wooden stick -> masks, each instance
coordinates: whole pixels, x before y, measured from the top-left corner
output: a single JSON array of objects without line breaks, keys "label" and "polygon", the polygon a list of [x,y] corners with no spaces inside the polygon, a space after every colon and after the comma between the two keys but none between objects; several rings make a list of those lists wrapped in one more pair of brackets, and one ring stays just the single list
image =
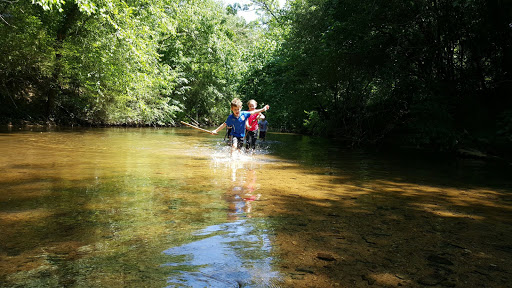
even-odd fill
[{"label": "wooden stick", "polygon": [[189,123],[183,121],[179,121],[183,124],[190,127],[200,131],[208,133],[213,135],[215,134],[210,131],[199,127],[198,127]]}]

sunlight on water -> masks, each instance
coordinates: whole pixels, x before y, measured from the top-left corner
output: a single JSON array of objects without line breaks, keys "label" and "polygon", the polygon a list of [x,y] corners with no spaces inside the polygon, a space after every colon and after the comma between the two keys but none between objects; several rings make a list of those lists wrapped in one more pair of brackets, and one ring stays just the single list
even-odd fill
[{"label": "sunlight on water", "polygon": [[264,222],[251,219],[245,219],[208,227],[194,234],[199,240],[163,251],[166,254],[172,256],[173,262],[164,265],[172,266],[175,276],[169,278],[168,282],[172,288],[181,285],[188,287],[260,287],[269,286],[276,282],[279,277],[278,272],[274,271],[271,254],[271,244],[266,231]]},{"label": "sunlight on water", "polygon": [[212,145],[199,144],[189,149],[187,154],[196,158],[204,158],[209,160],[209,168],[214,174],[217,185],[228,188],[222,197],[228,204],[226,218],[229,222],[207,227],[193,234],[193,238],[199,239],[183,245],[165,250],[164,254],[172,256],[173,262],[163,265],[173,267],[168,287],[264,287],[273,285],[279,281],[279,273],[273,269],[274,261],[271,255],[271,244],[264,219],[251,219],[252,202],[258,200],[261,195],[257,193],[259,188],[256,175],[259,168],[268,161],[263,156],[269,152],[260,146],[254,151],[246,152],[245,150],[232,152],[230,147],[223,142],[218,142]]},{"label": "sunlight on water", "polygon": [[100,128],[92,129],[0,131],[0,228],[0,287],[340,287],[393,286],[416,287],[424,279],[431,280],[432,259],[450,258],[450,273],[442,283],[447,286],[482,287],[489,283],[487,275],[495,280],[490,287],[505,287],[511,280],[512,270],[508,264],[512,234],[509,228],[512,218],[510,168],[490,165],[483,161],[423,157],[413,154],[370,153],[356,150],[345,151],[330,140],[298,135],[272,133],[251,153],[232,154],[221,138],[185,128]]},{"label": "sunlight on water", "polygon": [[[226,263],[240,263],[240,270],[229,278],[229,269],[236,271],[235,266],[227,267],[221,274],[224,282],[263,283],[274,275],[270,253],[270,243],[263,220],[251,219],[252,202],[259,200],[256,172],[264,162],[264,149],[251,154],[231,154],[229,148],[216,138],[181,129],[97,129],[57,132],[49,131],[3,134],[0,144],[0,153],[6,156],[0,166],[4,173],[0,182],[0,215],[4,233],[0,235],[2,246],[0,253],[0,286],[100,286],[163,287],[178,271],[163,251],[172,251],[173,247],[192,247],[201,231],[215,234],[202,240],[214,245],[214,249],[201,256],[201,264],[215,265],[219,261]],[[196,269],[196,262],[179,265],[187,271]],[[186,286],[195,285],[194,278],[176,283]],[[206,285],[214,285],[217,280],[210,278]],[[223,234],[216,233],[211,229],[224,229]]]}]

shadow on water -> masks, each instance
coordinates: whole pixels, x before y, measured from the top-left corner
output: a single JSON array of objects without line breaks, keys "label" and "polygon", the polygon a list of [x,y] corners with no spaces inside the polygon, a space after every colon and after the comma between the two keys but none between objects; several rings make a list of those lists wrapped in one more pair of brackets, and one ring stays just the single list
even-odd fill
[{"label": "shadow on water", "polygon": [[[502,163],[442,157],[404,151],[387,155],[358,151],[344,151],[329,145],[309,145],[325,141],[297,135],[298,141],[286,141],[273,147],[279,156],[296,165],[287,165],[287,172],[263,175],[274,185],[268,205],[267,216],[278,233],[274,245],[280,248],[281,270],[288,284],[295,287],[364,287],[368,286],[389,287],[505,287],[512,279],[512,269],[508,264],[512,259],[512,190],[511,167]],[[287,180],[294,181],[295,185],[281,184]],[[288,148],[278,147],[290,143]]]},{"label": "shadow on water", "polygon": [[[138,287],[148,281],[154,287],[162,287],[166,273],[157,267],[154,262],[164,262],[160,253],[164,246],[159,244],[166,236],[166,229],[190,229],[185,225],[176,223],[170,213],[154,202],[168,202],[166,194],[178,187],[173,182],[151,181],[152,191],[145,190],[149,183],[147,179],[114,177],[106,178],[64,182],[60,179],[45,179],[43,183],[34,179],[27,185],[22,185],[24,195],[20,197],[13,196],[8,190],[17,190],[21,187],[11,187],[7,190],[8,198],[1,197],[0,220],[2,231],[0,237],[1,279],[2,287],[112,287],[127,286]],[[44,182],[53,184],[45,187]]]},{"label": "shadow on water", "polygon": [[512,280],[512,208],[510,167],[468,159],[441,158],[409,152],[391,153],[344,150],[328,140],[296,135],[270,133],[253,155],[231,155],[219,138],[184,129],[125,129],[121,128],[0,133],[0,153],[4,158],[0,165],[3,172],[0,183],[0,287],[339,287],[506,287]]}]

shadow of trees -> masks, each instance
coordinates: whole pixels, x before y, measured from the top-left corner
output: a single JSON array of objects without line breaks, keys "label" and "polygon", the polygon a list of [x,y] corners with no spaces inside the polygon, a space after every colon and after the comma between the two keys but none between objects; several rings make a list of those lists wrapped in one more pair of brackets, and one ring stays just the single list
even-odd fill
[{"label": "shadow of trees", "polygon": [[[260,208],[268,213],[275,228],[275,245],[287,283],[294,287],[459,287],[505,287],[512,279],[512,270],[508,264],[512,257],[512,186],[508,177],[511,168],[502,164],[469,159],[461,159],[411,153],[388,155],[367,154],[360,152],[339,151],[330,155],[327,162],[307,163],[300,161],[283,169],[296,176],[290,178],[296,185],[269,187],[267,202],[263,201]],[[309,159],[327,159],[324,154],[327,149],[318,157],[313,156]],[[290,156],[287,161],[297,161]]]}]

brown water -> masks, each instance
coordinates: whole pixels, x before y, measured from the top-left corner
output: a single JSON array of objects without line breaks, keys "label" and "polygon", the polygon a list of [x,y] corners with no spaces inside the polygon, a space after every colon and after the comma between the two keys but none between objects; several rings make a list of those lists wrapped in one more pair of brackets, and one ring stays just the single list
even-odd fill
[{"label": "brown water", "polygon": [[0,287],[368,287],[505,287],[512,281],[512,194],[511,165],[410,153],[372,153],[339,149],[330,141],[298,135],[270,134],[253,155],[231,155],[219,136],[213,136],[187,128],[135,129],[135,128],[10,131],[0,132]]}]

